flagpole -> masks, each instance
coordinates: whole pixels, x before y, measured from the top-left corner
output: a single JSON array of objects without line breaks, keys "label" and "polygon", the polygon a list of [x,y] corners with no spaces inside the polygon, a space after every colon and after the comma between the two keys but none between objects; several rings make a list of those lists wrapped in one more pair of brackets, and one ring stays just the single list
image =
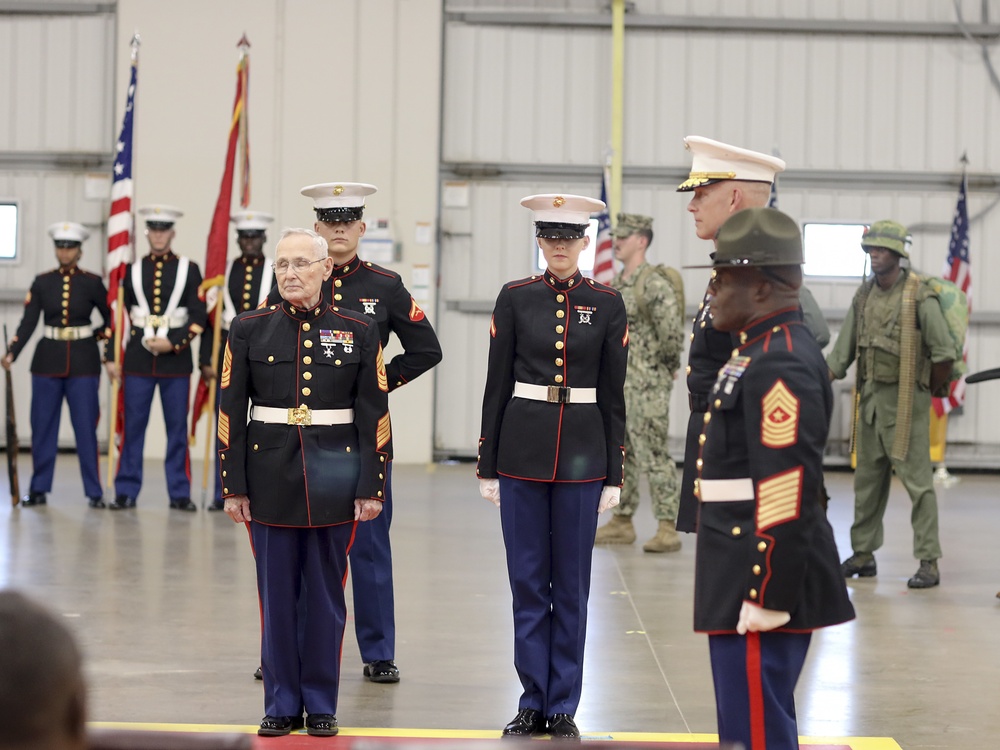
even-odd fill
[{"label": "flagpole", "polygon": [[[119,413],[119,399],[124,383],[122,342],[124,321],[124,286],[121,278],[118,283],[113,325],[114,367],[117,377],[111,379],[111,385],[109,411],[109,433],[107,455],[107,471],[106,488],[110,490],[114,500],[113,484],[115,475],[116,457],[118,447],[116,442]],[[131,67],[137,67],[139,46],[142,42],[136,30],[130,43],[130,59]],[[133,131],[132,142],[134,146],[134,104],[137,91],[131,92],[132,110],[132,127]],[[134,157],[130,166],[134,165]],[[132,193],[134,196],[134,180]],[[134,230],[129,230],[134,236]],[[130,237],[130,243],[134,241]]]},{"label": "flagpole", "polygon": [[[217,225],[223,222],[227,228],[229,221],[229,205],[231,201],[232,173],[228,174],[230,193],[226,193],[227,170],[232,168],[227,154],[227,163],[209,237],[206,258],[205,280],[203,287],[206,300],[210,301],[213,291],[215,299],[209,310],[214,312],[210,366],[214,376],[208,381],[206,407],[207,413],[203,468],[201,505],[203,510],[207,501],[210,467],[215,464],[212,460],[212,448],[217,445],[216,434],[217,413],[216,396],[220,375],[218,371],[223,311],[222,291],[226,280],[225,247],[229,244],[222,239],[223,227]],[[232,128],[237,127],[236,144],[242,150],[240,203],[245,207],[249,201],[249,162],[247,131],[247,99],[249,52],[250,44],[244,32],[237,45],[239,52],[237,71],[237,99],[234,105],[234,116],[239,120],[231,124],[230,139],[232,144]],[[214,246],[213,239],[220,243],[217,249],[223,249],[221,274],[215,275],[209,267]],[[226,201],[224,217],[219,211],[224,197]],[[197,420],[201,415],[192,413],[192,419]]]}]

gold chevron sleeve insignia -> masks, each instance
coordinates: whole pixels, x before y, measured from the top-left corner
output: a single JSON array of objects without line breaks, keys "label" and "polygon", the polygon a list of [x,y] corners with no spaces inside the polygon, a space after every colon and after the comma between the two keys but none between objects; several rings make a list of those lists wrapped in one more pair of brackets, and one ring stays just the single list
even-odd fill
[{"label": "gold chevron sleeve insignia", "polygon": [[232,355],[228,340],[227,342],[224,357],[222,373],[220,381],[220,387],[224,389],[229,387],[231,377],[232,359]]},{"label": "gold chevron sleeve insignia", "polygon": [[800,401],[788,388],[780,378],[764,396],[761,403],[762,412],[761,423],[761,444],[766,447],[776,449],[785,448],[795,445],[798,439],[798,428],[800,412]]},{"label": "gold chevron sleeve insignia", "polygon": [[376,362],[377,366],[377,376],[379,389],[384,392],[388,392],[387,378],[384,361],[383,351],[381,345],[379,345]]},{"label": "gold chevron sleeve insignia", "polygon": [[629,334],[628,325],[626,324],[625,332],[622,340],[622,344],[623,348],[629,344],[630,338]]},{"label": "gold chevron sleeve insignia", "polygon": [[756,519],[757,531],[760,532],[772,527],[798,518],[800,514],[803,474],[803,467],[799,466],[763,480],[758,484],[757,497],[757,515]]},{"label": "gold chevron sleeve insignia", "polygon": [[229,446],[230,432],[230,421],[228,415],[224,412],[220,410],[218,417],[218,438],[222,445],[228,448]]},{"label": "gold chevron sleeve insignia", "polygon": [[497,329],[495,323],[495,316],[491,316],[490,329],[490,333],[491,337],[495,338],[497,333]]},{"label": "gold chevron sleeve insignia", "polygon": [[390,419],[388,411],[386,412],[383,417],[379,419],[376,434],[376,448],[380,449],[389,442],[391,435]]}]

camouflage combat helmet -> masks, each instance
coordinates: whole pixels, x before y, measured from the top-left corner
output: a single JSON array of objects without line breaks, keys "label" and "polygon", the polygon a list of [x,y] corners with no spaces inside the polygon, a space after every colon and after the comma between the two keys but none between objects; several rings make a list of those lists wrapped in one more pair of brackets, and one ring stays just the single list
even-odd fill
[{"label": "camouflage combat helmet", "polygon": [[912,241],[904,226],[891,220],[880,220],[868,227],[862,237],[861,246],[866,251],[871,247],[879,247],[887,249],[904,258],[909,258],[907,245]]}]

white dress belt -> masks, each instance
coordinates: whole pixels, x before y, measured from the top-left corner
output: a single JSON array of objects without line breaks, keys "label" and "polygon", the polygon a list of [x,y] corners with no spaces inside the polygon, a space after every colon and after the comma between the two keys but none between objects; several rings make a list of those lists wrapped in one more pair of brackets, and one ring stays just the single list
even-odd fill
[{"label": "white dress belt", "polygon": [[184,328],[188,322],[188,316],[186,307],[169,315],[143,315],[134,308],[130,317],[132,325],[136,327],[143,328],[147,327],[154,328]]},{"label": "white dress belt", "polygon": [[718,502],[755,500],[753,480],[749,478],[729,479],[699,480],[699,497],[702,502]]},{"label": "white dress belt", "polygon": [[63,341],[78,340],[88,338],[93,336],[93,329],[90,325],[71,327],[67,327],[49,326],[44,326],[43,335],[45,338]]},{"label": "white dress belt", "polygon": [[285,408],[268,407],[253,405],[251,409],[251,420],[266,423],[305,426],[326,426],[342,424],[352,424],[354,420],[354,409],[335,409],[313,410],[305,405],[299,407]]},{"label": "white dress belt", "polygon": [[572,388],[568,387],[535,385],[516,381],[513,390],[513,396],[524,399],[554,403],[571,403],[576,404],[597,402],[597,388]]}]

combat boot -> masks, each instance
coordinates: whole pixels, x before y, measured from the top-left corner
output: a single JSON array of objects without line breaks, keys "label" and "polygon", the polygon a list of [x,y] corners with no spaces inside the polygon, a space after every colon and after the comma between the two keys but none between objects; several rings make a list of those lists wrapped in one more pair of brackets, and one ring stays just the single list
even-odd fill
[{"label": "combat boot", "polygon": [[664,520],[659,520],[657,533],[648,541],[643,546],[644,552],[656,553],[673,552],[680,551],[682,544],[676,529],[675,521]]},{"label": "combat boot", "polygon": [[605,525],[597,529],[595,540],[595,544],[632,544],[636,539],[636,533],[630,516],[619,516],[613,515],[609,522]]},{"label": "combat boot", "polygon": [[907,587],[913,589],[921,589],[933,587],[939,585],[940,581],[940,576],[937,564],[937,560],[921,560],[919,569],[907,582]]}]

